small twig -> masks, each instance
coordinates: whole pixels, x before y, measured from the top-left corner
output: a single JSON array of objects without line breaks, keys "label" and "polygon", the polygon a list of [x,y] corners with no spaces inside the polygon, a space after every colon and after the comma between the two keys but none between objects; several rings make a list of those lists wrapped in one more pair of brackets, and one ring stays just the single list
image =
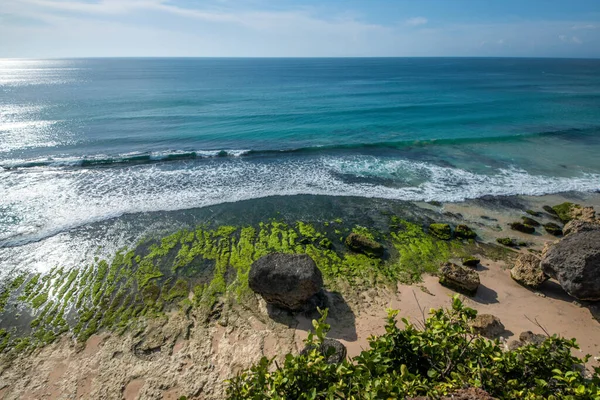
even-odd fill
[{"label": "small twig", "polygon": [[542,325],[537,319],[537,317],[533,320],[532,320],[526,315],[524,315],[526,319],[530,321],[532,323],[537,326],[545,333],[547,337],[551,337],[552,336]]},{"label": "small twig", "polygon": [[422,322],[421,320],[422,328],[425,329],[425,322],[426,320],[424,310],[421,306],[416,295],[416,294],[414,290],[412,292],[418,307],[421,313],[422,317]]}]

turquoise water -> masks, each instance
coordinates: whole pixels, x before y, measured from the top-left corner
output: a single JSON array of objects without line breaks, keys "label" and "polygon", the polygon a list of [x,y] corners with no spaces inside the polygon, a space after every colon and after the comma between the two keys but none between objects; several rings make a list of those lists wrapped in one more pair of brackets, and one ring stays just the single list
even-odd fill
[{"label": "turquoise water", "polygon": [[571,190],[590,191],[600,190],[600,60],[506,59],[88,59],[66,60],[0,60],[0,193],[0,248],[18,246],[49,237],[75,227],[129,213],[186,209],[271,195],[302,194],[349,195],[411,200],[455,201],[487,195],[540,194]]}]

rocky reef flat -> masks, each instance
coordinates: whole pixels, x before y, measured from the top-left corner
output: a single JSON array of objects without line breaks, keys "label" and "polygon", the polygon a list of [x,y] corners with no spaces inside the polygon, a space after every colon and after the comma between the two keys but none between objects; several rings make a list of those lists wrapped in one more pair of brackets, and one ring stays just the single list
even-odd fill
[{"label": "rocky reef flat", "polygon": [[[455,292],[464,293],[466,304],[501,321],[503,329],[494,336],[510,345],[528,330],[540,335],[546,331],[579,340],[583,352],[600,357],[600,329],[597,305],[587,297],[578,299],[560,275],[544,268],[534,286],[511,278],[511,268],[526,263],[524,257],[543,258],[550,244],[561,239],[570,219],[595,218],[589,210],[600,205],[599,194],[566,193],[559,195],[535,197],[488,197],[460,203],[416,203],[365,198],[310,196],[271,197],[194,210],[121,216],[114,220],[76,229],[68,235],[100,238],[106,247],[92,251],[94,241],[81,242],[81,264],[55,265],[48,269],[35,268],[36,263],[6,267],[0,301],[0,394],[8,399],[27,398],[119,398],[134,399],[223,398],[225,380],[263,357],[284,357],[286,353],[298,353],[316,315],[314,310],[292,311],[270,305],[249,287],[251,265],[264,256],[275,253],[308,255],[322,274],[323,295],[332,328],[329,336],[343,343],[352,357],[366,347],[368,336],[382,332],[387,308],[399,309],[402,316],[421,321],[430,308],[444,307]],[[25,250],[15,248],[12,263]],[[118,237],[119,247],[105,245]],[[536,270],[518,276],[535,277]],[[29,246],[41,248],[44,241]]]}]

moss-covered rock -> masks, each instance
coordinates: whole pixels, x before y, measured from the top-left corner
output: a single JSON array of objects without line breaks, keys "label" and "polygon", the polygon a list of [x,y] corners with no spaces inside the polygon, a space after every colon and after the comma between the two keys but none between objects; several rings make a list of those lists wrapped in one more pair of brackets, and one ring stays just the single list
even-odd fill
[{"label": "moss-covered rock", "polygon": [[558,205],[552,207],[556,215],[564,223],[566,223],[573,219],[573,215],[572,214],[575,209],[581,209],[581,205],[569,202],[565,202]]},{"label": "moss-covered rock", "polygon": [[556,212],[552,207],[548,205],[545,205],[542,207],[544,211],[545,211],[549,214],[554,217],[558,217],[557,213]]},{"label": "moss-covered rock", "polygon": [[539,222],[531,218],[524,216],[520,218],[522,218],[524,224],[527,225],[535,227],[542,225]]},{"label": "moss-covered rock", "polygon": [[451,228],[449,224],[441,223],[434,223],[429,225],[429,233],[442,240],[450,240],[452,237],[452,232]]},{"label": "moss-covered rock", "polygon": [[462,224],[456,226],[454,233],[455,237],[459,239],[475,239],[477,235],[471,228],[466,225]]},{"label": "moss-covered rock", "polygon": [[533,234],[535,231],[535,227],[519,222],[514,222],[509,224],[511,229],[514,230],[525,233],[529,234]]},{"label": "moss-covered rock", "polygon": [[541,217],[542,215],[542,213],[529,209],[525,211],[526,213],[535,217]]},{"label": "moss-covered rock", "polygon": [[558,225],[554,223],[550,222],[543,225],[543,226],[547,233],[548,233],[555,236],[560,236],[564,233],[563,232],[562,228]]},{"label": "moss-covered rock", "polygon": [[368,256],[373,257],[381,257],[384,253],[384,247],[380,244],[369,238],[364,235],[352,232],[346,239],[345,243],[349,249],[355,252],[362,253]]},{"label": "moss-covered rock", "polygon": [[497,238],[496,241],[500,244],[509,247],[514,247],[516,246],[516,242],[514,239],[507,237],[503,237],[505,238]]}]

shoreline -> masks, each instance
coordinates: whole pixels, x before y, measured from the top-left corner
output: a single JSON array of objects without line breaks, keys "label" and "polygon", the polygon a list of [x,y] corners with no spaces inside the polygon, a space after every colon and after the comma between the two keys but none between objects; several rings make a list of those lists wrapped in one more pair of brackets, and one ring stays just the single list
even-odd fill
[{"label": "shoreline", "polygon": [[[311,324],[311,316],[270,313],[262,300],[256,298],[248,302],[223,302],[207,314],[193,308],[184,312],[172,309],[143,317],[144,324],[129,327],[120,334],[101,328],[80,344],[64,335],[28,355],[19,355],[9,364],[3,363],[0,375],[0,394],[8,398],[55,398],[88,396],[107,399],[122,396],[126,398],[175,399],[184,394],[191,398],[221,398],[224,380],[255,362],[263,355],[282,357],[286,352],[298,352]],[[265,221],[307,221],[325,232],[347,232],[350,227],[365,226],[375,231],[389,230],[389,215],[400,215],[403,219],[425,225],[431,222],[466,223],[476,231],[480,240],[468,249],[470,254],[482,256],[479,271],[483,288],[476,296],[465,300],[467,306],[499,316],[507,330],[505,338],[512,341],[523,329],[543,333],[532,321],[536,320],[550,332],[577,338],[584,353],[600,358],[600,342],[593,339],[600,336],[600,325],[594,317],[600,314],[596,305],[575,303],[554,281],[547,281],[537,292],[523,287],[509,278],[510,259],[520,252],[540,251],[545,243],[556,239],[541,228],[534,236],[513,231],[506,224],[527,215],[524,210],[571,201],[600,208],[600,193],[569,193],[541,196],[490,196],[458,203],[420,203],[367,198],[300,195],[294,197],[280,196],[227,204],[200,209],[126,216],[113,222],[113,226],[133,224],[132,219],[143,218],[142,224],[161,215],[165,217],[154,233],[167,234],[170,228],[194,227],[204,218],[214,227],[250,225]],[[357,355],[366,345],[368,336],[379,333],[384,326],[385,308],[401,309],[400,315],[417,322],[429,308],[448,307],[451,291],[438,284],[436,278],[423,270],[422,281],[409,285],[363,280],[358,286],[330,278],[329,287],[331,337],[340,339],[347,347],[349,356]],[[491,250],[495,239],[503,235],[528,242],[526,248],[513,250],[493,245],[500,253]],[[104,225],[106,238],[122,236],[124,231],[112,231]],[[535,217],[542,222],[552,221],[551,216]],[[99,232],[88,227],[88,235]]]}]

